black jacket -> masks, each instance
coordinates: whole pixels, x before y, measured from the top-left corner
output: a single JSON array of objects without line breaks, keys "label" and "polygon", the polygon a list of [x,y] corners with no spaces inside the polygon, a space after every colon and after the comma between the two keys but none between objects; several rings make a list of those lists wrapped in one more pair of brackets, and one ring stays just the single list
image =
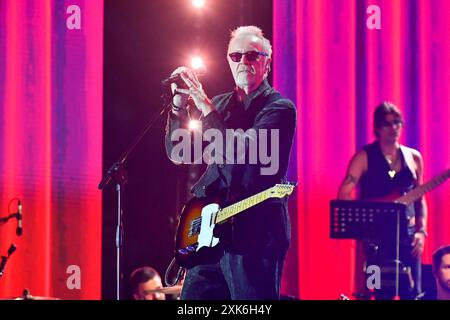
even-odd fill
[{"label": "black jacket", "polygon": [[[296,125],[296,108],[290,100],[284,98],[268,84],[266,80],[252,93],[246,102],[238,102],[234,91],[214,97],[212,102],[216,110],[201,119],[203,133],[209,129],[215,129],[222,133],[225,147],[226,129],[242,129],[241,133],[235,134],[240,138],[247,136],[244,132],[252,128],[258,133],[265,128],[267,133],[267,139],[258,140],[258,154],[262,141],[269,141],[268,147],[269,153],[271,149],[270,140],[270,129],[278,129],[279,135],[279,165],[274,165],[272,159],[272,166],[279,167],[277,171],[262,174],[263,167],[267,169],[270,165],[261,164],[259,156],[256,164],[250,163],[247,155],[245,164],[236,164],[236,159],[240,154],[234,153],[234,162],[224,157],[226,150],[222,151],[222,164],[213,163],[208,166],[205,172],[191,190],[195,197],[211,197],[220,196],[223,205],[235,202],[268,188],[285,179]],[[233,229],[230,236],[229,246],[230,250],[264,252],[277,247],[287,247],[290,237],[290,227],[286,199],[270,199],[234,217],[233,222]],[[172,141],[171,136],[175,129],[185,128],[186,120],[170,112],[167,123],[166,132],[166,148],[167,154],[171,159],[173,149],[177,142]],[[249,140],[245,140],[245,151],[248,156]]]}]

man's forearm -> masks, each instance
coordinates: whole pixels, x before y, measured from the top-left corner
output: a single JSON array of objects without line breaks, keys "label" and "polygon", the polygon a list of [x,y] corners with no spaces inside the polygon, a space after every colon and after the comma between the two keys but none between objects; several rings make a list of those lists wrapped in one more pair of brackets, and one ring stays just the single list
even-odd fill
[{"label": "man's forearm", "polygon": [[421,200],[417,206],[416,207],[416,230],[419,231],[427,232],[427,220],[428,212],[427,205],[425,200]]}]

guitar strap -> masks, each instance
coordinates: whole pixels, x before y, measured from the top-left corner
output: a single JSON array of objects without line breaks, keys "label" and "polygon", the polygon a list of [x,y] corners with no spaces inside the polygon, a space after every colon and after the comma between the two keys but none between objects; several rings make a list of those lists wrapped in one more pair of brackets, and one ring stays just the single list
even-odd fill
[{"label": "guitar strap", "polygon": [[416,165],[415,161],[413,156],[412,149],[402,145],[401,144],[400,148],[405,160],[405,163],[412,173],[414,180],[417,180]]}]

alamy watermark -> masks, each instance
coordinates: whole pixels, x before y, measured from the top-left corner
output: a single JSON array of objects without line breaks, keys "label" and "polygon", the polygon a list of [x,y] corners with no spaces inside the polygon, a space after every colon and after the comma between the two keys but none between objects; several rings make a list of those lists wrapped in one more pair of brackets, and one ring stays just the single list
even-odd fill
[{"label": "alamy watermark", "polygon": [[[225,132],[214,128],[207,129],[204,133],[201,124],[193,131],[183,128],[175,129],[171,135],[171,141],[175,143],[171,153],[171,159],[175,162],[189,164],[199,164],[204,163],[209,165],[214,163],[219,165],[226,164],[256,164],[260,165],[260,175],[276,175],[279,169],[279,150],[280,144],[279,129],[257,129],[251,128],[245,131],[242,129],[226,129]],[[204,148],[205,142],[209,144]]]},{"label": "alamy watermark", "polygon": [[377,5],[371,5],[367,7],[366,13],[371,15],[367,18],[366,23],[366,25],[369,30],[373,30],[375,29],[380,30],[381,28],[381,8]]},{"label": "alamy watermark", "polygon": [[66,22],[66,27],[70,30],[80,30],[81,28],[81,10],[79,6],[77,5],[69,5],[66,10],[66,14],[67,14],[71,15],[67,17]]},{"label": "alamy watermark", "polygon": [[81,288],[81,268],[77,265],[69,265],[66,270],[66,273],[69,274],[69,275],[66,281],[66,285],[69,290],[73,290],[75,289],[80,290]]},{"label": "alamy watermark", "polygon": [[366,280],[366,287],[370,290],[379,289],[377,290],[381,289],[381,268],[377,265],[369,265],[366,270],[366,274],[369,275]]}]

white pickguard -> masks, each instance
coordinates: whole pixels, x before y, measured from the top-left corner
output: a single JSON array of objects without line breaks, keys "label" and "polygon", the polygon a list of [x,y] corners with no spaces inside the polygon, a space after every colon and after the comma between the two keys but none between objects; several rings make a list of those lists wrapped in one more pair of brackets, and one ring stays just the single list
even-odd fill
[{"label": "white pickguard", "polygon": [[203,247],[213,247],[219,243],[219,239],[213,236],[214,227],[215,225],[213,220],[214,214],[219,211],[219,204],[212,203],[204,207],[201,214],[202,218],[200,232],[198,238],[198,245],[196,251]]}]

